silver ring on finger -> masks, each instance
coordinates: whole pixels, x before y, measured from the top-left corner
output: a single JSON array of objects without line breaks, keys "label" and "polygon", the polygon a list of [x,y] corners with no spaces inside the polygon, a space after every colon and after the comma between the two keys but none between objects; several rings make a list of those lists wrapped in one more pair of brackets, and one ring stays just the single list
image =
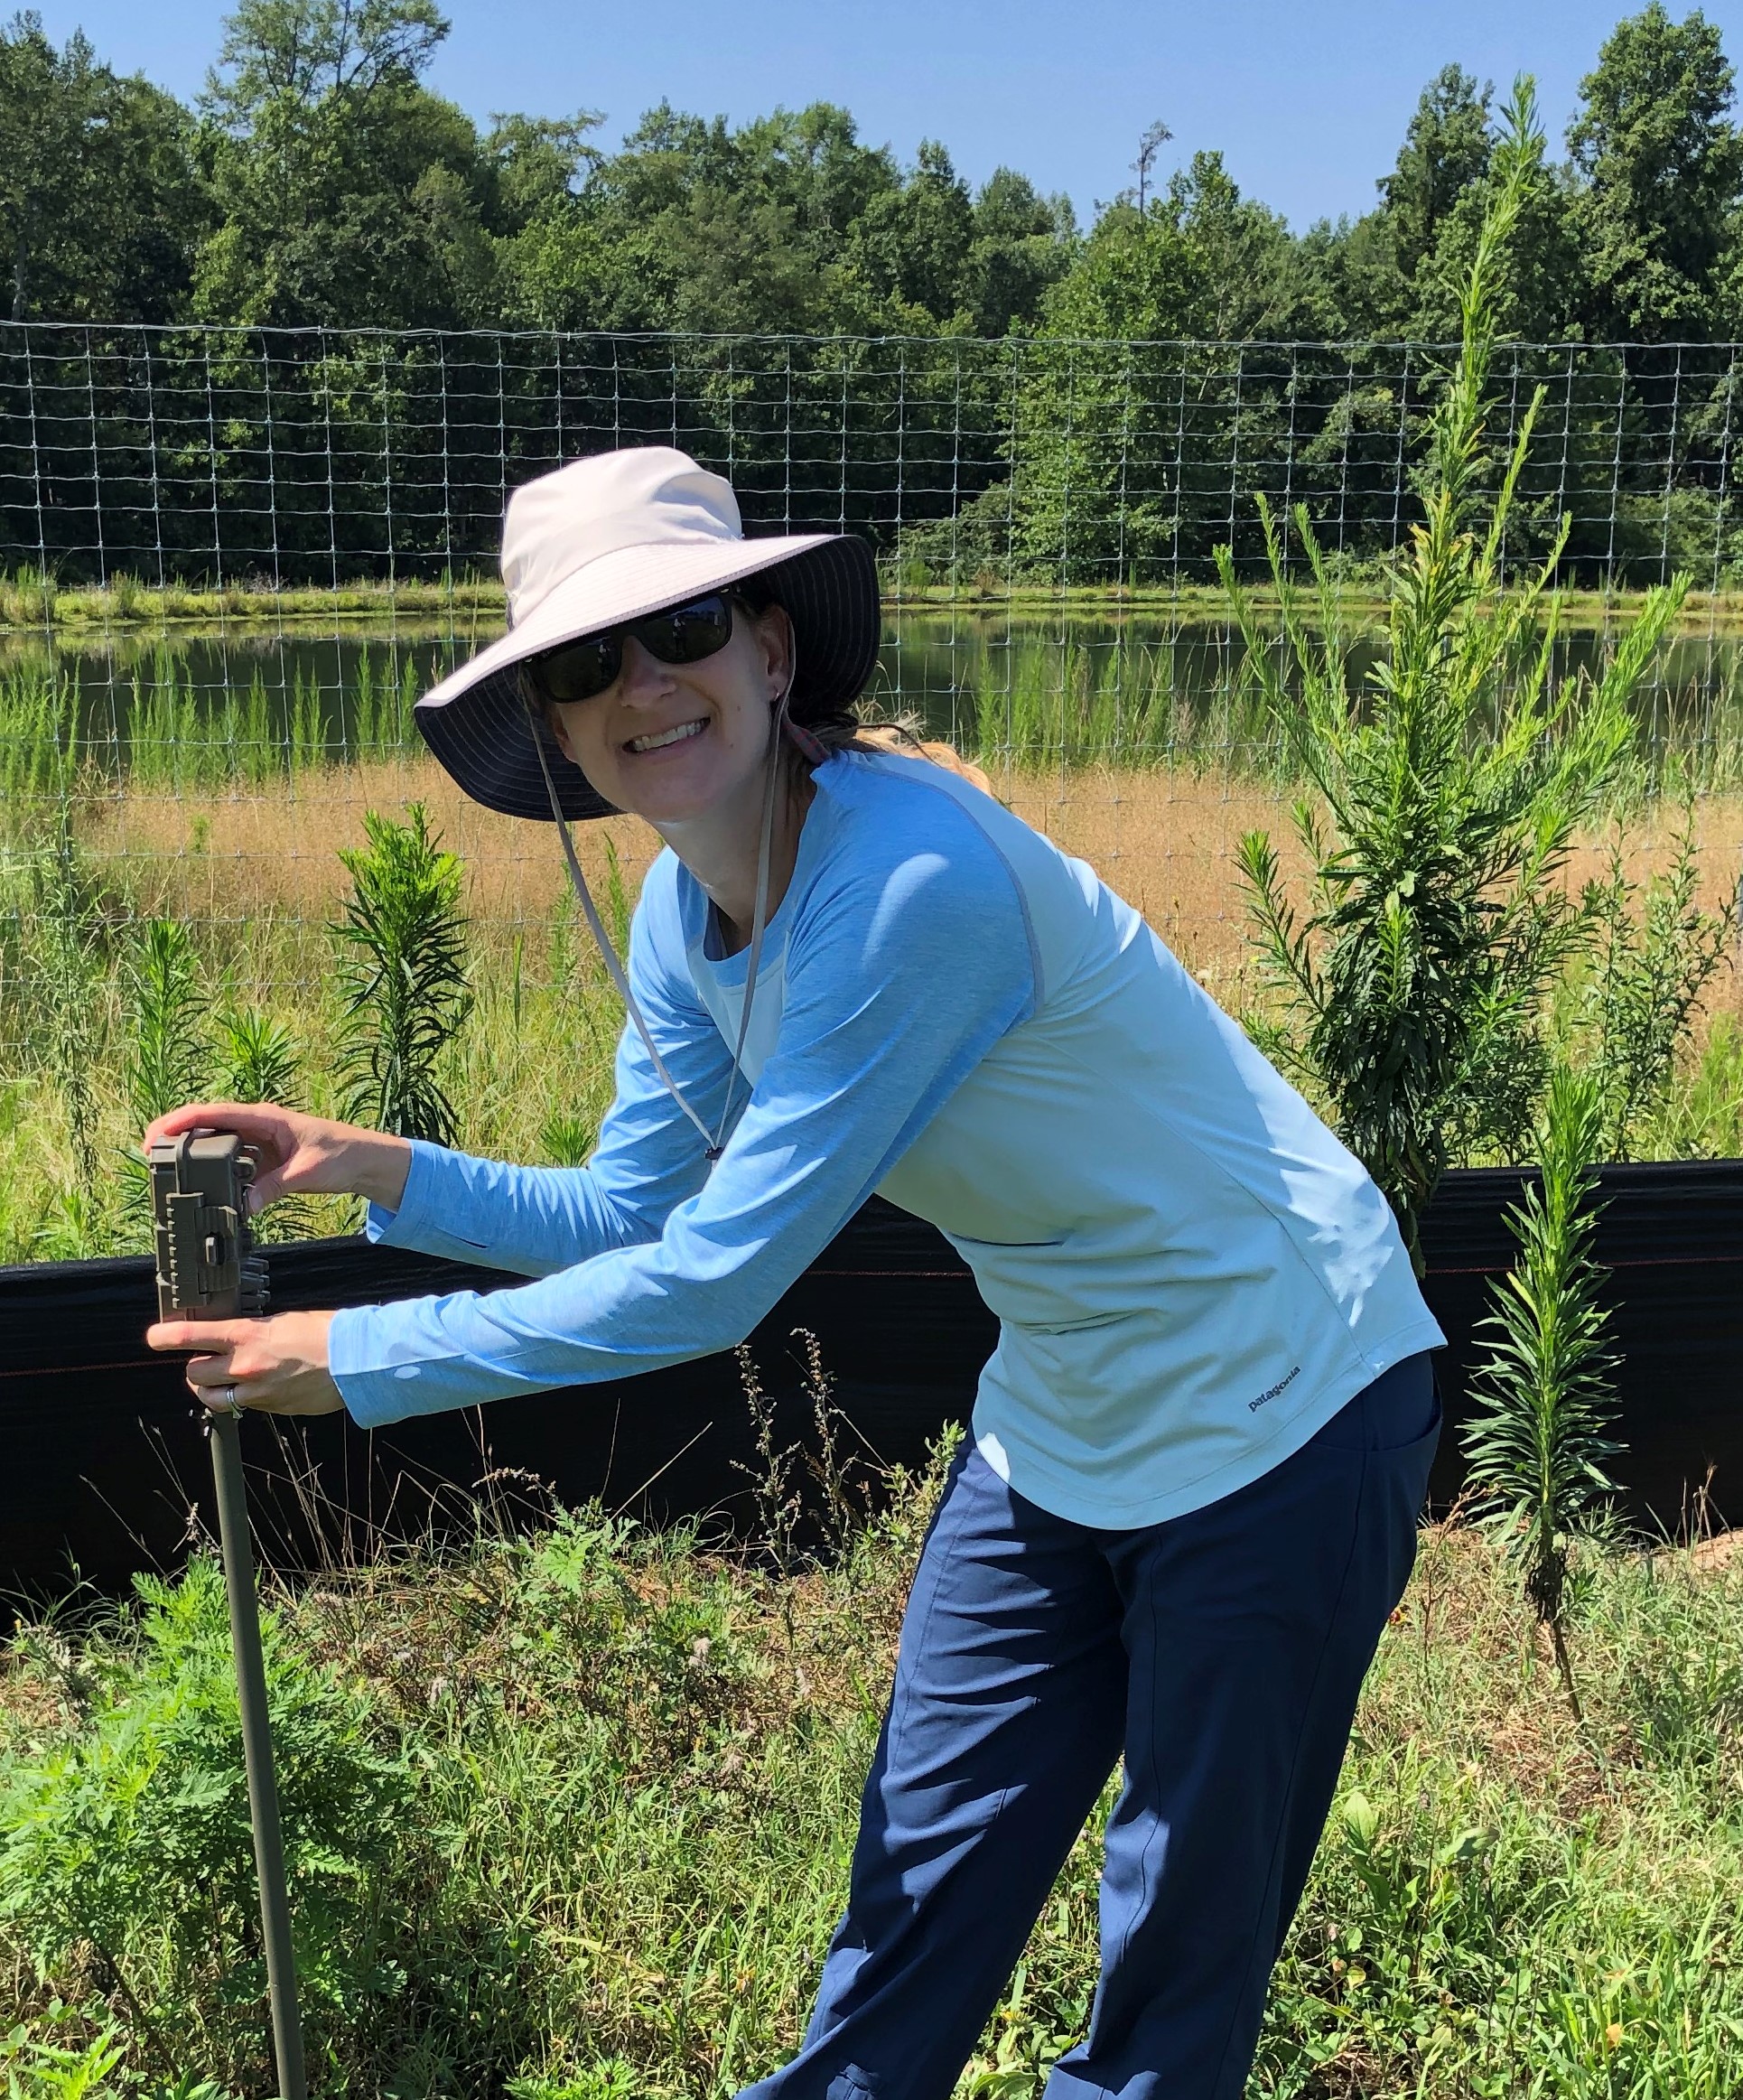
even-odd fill
[{"label": "silver ring on finger", "polygon": [[238,1398],[236,1386],[232,1382],[218,1389],[222,1396],[222,1406],[224,1410],[234,1414],[239,1411],[239,1403]]}]

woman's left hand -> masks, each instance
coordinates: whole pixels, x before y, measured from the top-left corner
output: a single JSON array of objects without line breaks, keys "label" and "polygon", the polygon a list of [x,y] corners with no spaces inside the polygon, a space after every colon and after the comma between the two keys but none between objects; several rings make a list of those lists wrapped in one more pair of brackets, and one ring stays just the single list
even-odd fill
[{"label": "woman's left hand", "polygon": [[334,1315],[330,1311],[292,1311],[267,1318],[203,1321],[171,1320],[152,1325],[145,1338],[152,1349],[167,1351],[198,1350],[187,1367],[187,1381],[196,1396],[210,1408],[243,1407],[282,1414],[306,1415],[340,1412],[344,1403],[328,1368],[328,1331]]}]

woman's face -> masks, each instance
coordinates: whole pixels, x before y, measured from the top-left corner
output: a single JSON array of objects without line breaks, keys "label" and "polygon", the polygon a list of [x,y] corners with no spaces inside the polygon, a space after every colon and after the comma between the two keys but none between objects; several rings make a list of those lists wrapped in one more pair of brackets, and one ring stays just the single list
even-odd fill
[{"label": "woman's face", "polygon": [[624,639],[622,669],[612,686],[584,701],[550,704],[548,713],[557,743],[607,800],[657,826],[690,822],[747,801],[760,787],[769,751],[770,712],[786,687],[790,657],[790,626],[778,606],[756,615],[734,600],[732,634],[724,649],[693,665],[667,665],[656,658],[631,634]]}]

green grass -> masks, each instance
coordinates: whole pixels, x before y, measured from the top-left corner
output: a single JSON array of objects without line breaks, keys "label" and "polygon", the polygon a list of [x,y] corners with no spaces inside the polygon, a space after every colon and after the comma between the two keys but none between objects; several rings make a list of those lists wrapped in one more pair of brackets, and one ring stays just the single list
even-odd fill
[{"label": "green grass", "polygon": [[[429,578],[354,578],[337,585],[274,585],[256,577],[222,585],[210,579],[150,583],[135,575],[117,574],[106,585],[65,582],[28,565],[0,579],[0,630],[29,633],[57,628],[70,636],[95,630],[144,631],[219,623],[237,625],[433,616],[458,611],[499,617],[506,598],[499,580],[483,572]],[[910,608],[1002,605],[1037,610],[1056,608],[1110,614],[1167,612],[1219,620],[1226,615],[1226,599],[1216,582],[1080,584],[1063,590],[1050,567],[1030,573],[984,570],[955,582],[934,578],[925,565],[886,563],[882,586],[890,602]],[[1569,590],[1563,598],[1567,621],[1573,625],[1604,625],[1633,616],[1645,593],[1619,588]],[[1694,593],[1683,611],[1682,627],[1691,633],[1743,623],[1743,593]],[[1356,564],[1348,579],[1348,604],[1354,616],[1376,611],[1383,601],[1374,576]]]},{"label": "green grass", "polygon": [[[272,1589],[273,1676],[318,2093],[595,2100],[730,2095],[794,2047],[844,1886],[849,1847],[930,1484],[897,1480],[887,1516],[850,1527],[834,1565],[773,1567],[580,1511],[511,1536],[488,1519],[459,1548],[391,1552]],[[1743,1872],[1743,1563],[1707,1569],[1687,1550],[1587,1561],[1572,1631],[1591,1694],[1588,1735],[1573,1731],[1496,1547],[1459,1528],[1426,1534],[1415,1583],[1383,1644],[1319,1860],[1272,1988],[1253,2096],[1733,2100],[1743,2075],[1743,1969],[1735,1902]],[[29,2100],[63,2092],[35,2051],[120,2055],[94,2094],[266,2090],[259,1968],[219,1587],[207,1566],[126,1612],[25,1628],[12,1642],[0,1681],[0,2058]],[[1080,2031],[1094,1983],[1098,1818],[1073,1853],[961,2093],[1023,2100],[1039,2094],[1049,2057]]]},{"label": "green grass", "polygon": [[505,599],[499,580],[471,574],[401,580],[353,579],[336,586],[275,586],[256,579],[221,584],[209,580],[149,584],[132,575],[116,575],[107,584],[63,583],[27,566],[0,579],[0,630],[28,633],[57,629],[71,639],[94,630],[144,631],[221,624],[227,627],[303,621],[483,613],[499,618]]},{"label": "green grass", "polygon": [[[496,609],[442,599],[446,619],[420,624],[417,608],[381,600],[368,625],[300,635],[293,622],[280,630],[271,686],[256,635],[232,623],[63,628],[53,639],[24,622],[0,661],[0,782],[7,800],[55,789],[63,776],[77,786],[180,791],[264,784],[412,746],[411,705],[447,654],[441,645],[421,658],[421,643],[452,644],[495,629]],[[936,609],[926,600],[896,606],[873,695],[927,714],[975,755],[1029,767],[1174,766],[1243,778],[1282,779],[1282,748],[1228,630],[1226,608],[1196,601],[1127,605],[1060,599],[995,611],[966,602]],[[1640,793],[1656,792],[1673,771],[1710,791],[1743,784],[1743,648],[1712,620],[1675,644],[1637,707],[1640,738],[1633,770]],[[1369,609],[1348,604],[1349,630],[1369,649],[1379,636]],[[1589,656],[1602,630],[1567,616],[1563,633]],[[332,686],[332,653],[343,641],[346,691]],[[1253,600],[1267,621],[1276,610],[1261,592]]]},{"label": "green grass", "polygon": [[1030,637],[1019,645],[975,637],[962,651],[959,685],[972,697],[973,714],[960,738],[968,753],[983,762],[1019,767],[1170,767],[1258,778],[1276,771],[1282,747],[1268,727],[1262,701],[1240,675],[1219,671],[1206,687],[1188,691],[1176,677],[1171,649],[1121,636],[1098,647],[1069,635],[1058,641]]},{"label": "green grass", "polygon": [[[75,851],[69,881],[51,883],[51,845],[41,836],[8,844],[0,829],[0,1264],[148,1251],[143,1218],[126,1198],[121,1162],[139,1135],[125,1085],[135,1032],[127,988],[137,928],[162,914],[148,865],[134,861],[100,863]],[[474,927],[468,957],[474,1012],[437,1060],[442,1085],[461,1108],[464,1143],[490,1155],[573,1164],[590,1151],[610,1097],[621,1008],[572,905],[561,903],[547,921]],[[224,1087],[223,1017],[247,1012],[284,1031],[301,1078],[301,1106],[336,1115],[340,1013],[332,939],[322,923],[269,912],[240,919],[221,916],[192,925],[204,1035],[191,1055],[210,1087]],[[351,1229],[358,1211],[348,1199],[317,1199],[300,1208],[296,1235]],[[88,1153],[99,1165],[95,1178],[79,1168]],[[197,827],[189,853],[201,851]]]}]

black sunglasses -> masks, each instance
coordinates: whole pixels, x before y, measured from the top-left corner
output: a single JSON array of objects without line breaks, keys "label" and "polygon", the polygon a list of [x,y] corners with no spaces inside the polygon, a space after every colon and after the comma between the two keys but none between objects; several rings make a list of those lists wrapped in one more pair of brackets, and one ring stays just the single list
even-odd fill
[{"label": "black sunglasses", "polygon": [[557,704],[587,700],[607,690],[621,673],[624,638],[630,635],[658,661],[670,665],[689,665],[706,659],[725,647],[732,630],[732,595],[726,593],[714,593],[561,646],[526,659],[524,668],[540,696]]}]

